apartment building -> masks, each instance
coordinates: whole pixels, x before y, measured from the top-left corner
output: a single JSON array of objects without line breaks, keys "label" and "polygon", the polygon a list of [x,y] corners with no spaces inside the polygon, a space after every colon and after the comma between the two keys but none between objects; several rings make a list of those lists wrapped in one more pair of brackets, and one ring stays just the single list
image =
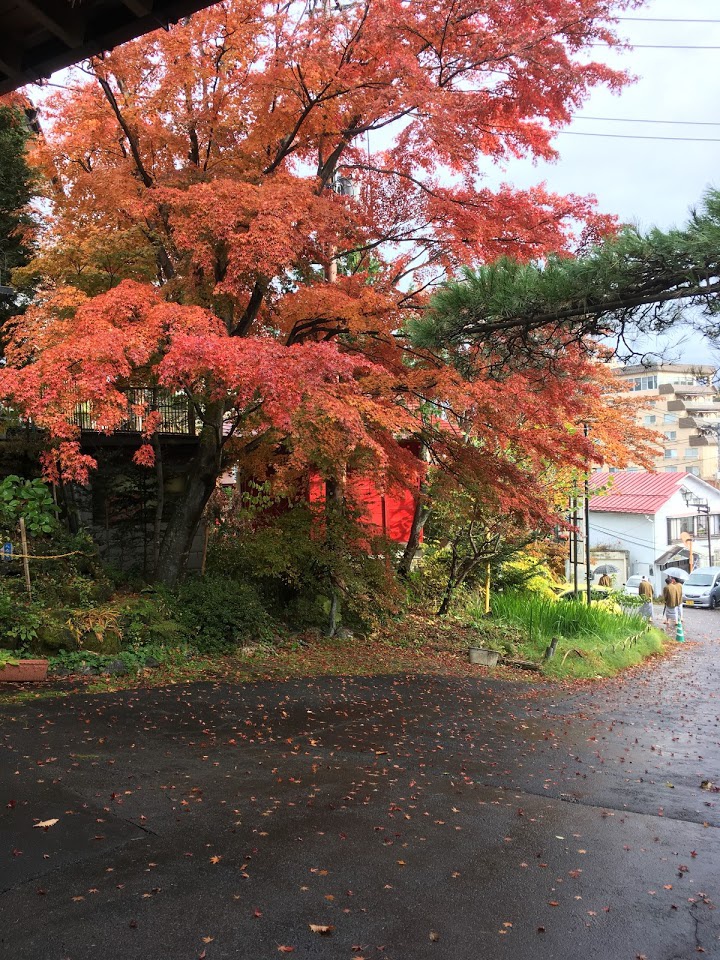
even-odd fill
[{"label": "apartment building", "polygon": [[668,364],[616,366],[615,372],[629,394],[637,398],[637,419],[639,424],[660,433],[658,456],[653,470],[665,472],[685,472],[716,484],[720,478],[720,394],[715,386],[716,368],[708,365]]}]

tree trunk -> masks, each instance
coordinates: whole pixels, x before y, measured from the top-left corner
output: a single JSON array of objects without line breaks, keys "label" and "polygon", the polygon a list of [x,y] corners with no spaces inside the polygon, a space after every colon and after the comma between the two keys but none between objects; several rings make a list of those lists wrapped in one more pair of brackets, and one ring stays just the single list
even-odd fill
[{"label": "tree trunk", "polygon": [[[414,561],[420,547],[420,538],[425,525],[432,511],[430,506],[424,504],[419,496],[415,504],[415,508],[410,532],[406,546],[397,568],[398,575],[403,581],[408,579]],[[422,496],[423,491],[422,486],[420,492]]]},{"label": "tree trunk", "polygon": [[209,410],[200,437],[198,450],[188,469],[185,489],[174,509],[162,542],[155,571],[155,581],[174,587],[184,570],[190,549],[206,505],[214,489],[221,470],[222,454],[222,408],[218,405],[217,409]]},{"label": "tree trunk", "polygon": [[453,542],[452,547],[452,558],[446,586],[440,606],[437,612],[437,616],[443,616],[447,613],[455,589],[457,585],[456,581],[457,563],[457,553],[456,546]]},{"label": "tree trunk", "polygon": [[[420,485],[416,499],[413,518],[410,532],[406,546],[397,568],[397,574],[401,580],[407,580],[420,546],[420,539],[424,526],[432,512],[432,507],[429,503],[427,497],[429,489],[429,480],[427,472]],[[427,463],[429,459],[429,452],[427,446],[423,444],[420,451],[420,458]]]},{"label": "tree trunk", "polygon": [[[345,483],[344,470],[339,479],[327,479],[325,487],[325,506],[327,533],[330,534],[334,518],[342,515],[344,508],[344,497]],[[331,594],[327,633],[328,638],[335,636],[340,624],[340,618],[339,589],[334,577],[332,569],[329,570],[330,590]]]}]

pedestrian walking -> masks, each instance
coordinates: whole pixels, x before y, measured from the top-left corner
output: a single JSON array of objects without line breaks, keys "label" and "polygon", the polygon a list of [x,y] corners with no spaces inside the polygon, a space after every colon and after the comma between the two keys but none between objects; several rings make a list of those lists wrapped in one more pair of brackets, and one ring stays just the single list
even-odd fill
[{"label": "pedestrian walking", "polygon": [[600,578],[598,582],[599,586],[606,587],[612,587],[612,580],[610,576],[605,572]]},{"label": "pedestrian walking", "polygon": [[653,618],[653,589],[647,578],[643,576],[638,588],[639,596],[643,598],[643,603],[640,610],[640,614],[652,624]]},{"label": "pedestrian walking", "polygon": [[682,588],[679,582],[675,578],[668,576],[665,580],[665,586],[663,590],[664,610],[664,625],[677,624],[682,618]]}]

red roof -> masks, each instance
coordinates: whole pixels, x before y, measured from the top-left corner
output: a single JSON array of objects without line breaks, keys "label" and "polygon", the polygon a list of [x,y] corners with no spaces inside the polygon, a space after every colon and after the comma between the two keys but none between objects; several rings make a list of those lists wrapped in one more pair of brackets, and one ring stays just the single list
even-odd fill
[{"label": "red roof", "polygon": [[[653,473],[645,471],[621,471],[614,473],[602,471],[591,474],[590,479],[590,510],[600,512],[613,512],[639,514],[655,514],[672,496],[682,485],[687,475],[683,472],[675,472]],[[604,487],[608,487],[607,492],[592,494]]]}]

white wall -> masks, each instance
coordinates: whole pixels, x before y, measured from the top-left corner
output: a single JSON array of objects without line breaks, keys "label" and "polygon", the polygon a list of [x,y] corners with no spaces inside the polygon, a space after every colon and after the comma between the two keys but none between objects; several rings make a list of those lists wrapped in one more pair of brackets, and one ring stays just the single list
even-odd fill
[{"label": "white wall", "polygon": [[619,549],[627,550],[629,555],[629,566],[628,575],[641,574],[648,576],[655,559],[659,555],[656,551],[656,534],[654,518],[649,515],[596,511],[590,511],[590,549],[601,544],[612,545]]}]

